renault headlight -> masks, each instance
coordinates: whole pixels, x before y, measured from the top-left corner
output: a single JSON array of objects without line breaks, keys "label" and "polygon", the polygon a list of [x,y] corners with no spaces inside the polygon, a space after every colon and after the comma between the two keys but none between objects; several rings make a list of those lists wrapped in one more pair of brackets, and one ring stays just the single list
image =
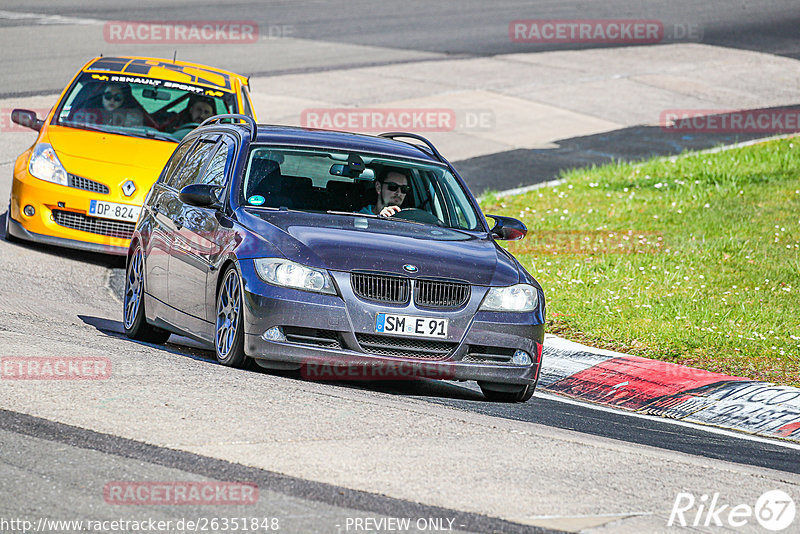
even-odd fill
[{"label": "renault headlight", "polygon": [[538,293],[535,287],[527,284],[516,284],[516,285],[504,287],[493,287],[489,289],[480,308],[481,310],[490,311],[527,312],[535,310],[538,303]]},{"label": "renault headlight", "polygon": [[325,270],[313,268],[285,259],[277,258],[260,258],[254,260],[258,275],[265,281],[275,285],[315,292],[330,294],[337,294],[329,273]]},{"label": "renault headlight", "polygon": [[40,143],[35,147],[29,162],[29,171],[31,175],[39,179],[63,185],[68,185],[67,173],[58,158],[52,146],[46,143]]}]

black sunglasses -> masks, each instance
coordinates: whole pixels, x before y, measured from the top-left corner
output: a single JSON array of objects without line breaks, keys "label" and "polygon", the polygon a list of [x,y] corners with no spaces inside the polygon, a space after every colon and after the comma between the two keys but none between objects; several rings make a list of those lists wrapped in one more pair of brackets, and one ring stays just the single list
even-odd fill
[{"label": "black sunglasses", "polygon": [[103,97],[104,99],[109,101],[113,100],[117,102],[122,102],[124,97],[122,93],[115,93],[108,91],[107,91],[103,93]]},{"label": "black sunglasses", "polygon": [[395,182],[388,181],[384,183],[391,192],[395,192],[399,189],[404,194],[408,194],[411,190],[410,186],[406,185],[402,185]]}]

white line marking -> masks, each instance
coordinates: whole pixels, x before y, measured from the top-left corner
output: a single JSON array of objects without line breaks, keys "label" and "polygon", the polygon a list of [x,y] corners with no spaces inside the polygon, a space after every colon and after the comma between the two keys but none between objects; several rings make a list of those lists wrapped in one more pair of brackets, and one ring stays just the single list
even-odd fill
[{"label": "white line marking", "polygon": [[557,186],[562,184],[566,181],[562,179],[554,180],[535,184],[506,190],[494,193],[496,198],[500,198],[508,196],[514,196],[538,189]]},{"label": "white line marking", "polygon": [[103,25],[106,21],[95,19],[78,18],[59,15],[41,14],[35,13],[19,12],[0,10],[0,19],[11,20],[30,20],[36,24],[45,25]]},{"label": "white line marking", "polygon": [[525,518],[533,520],[538,519],[570,519],[597,518],[605,518],[641,516],[651,516],[656,515],[652,512],[621,512],[619,513],[589,514],[583,515],[549,515],[527,516]]},{"label": "white line marking", "polygon": [[[672,156],[665,156],[661,158],[665,161],[674,161],[680,158],[696,156],[697,155],[712,154],[725,151],[754,145],[770,141],[789,138],[799,135],[796,133],[785,134],[755,139],[698,151],[694,151]],[[518,195],[541,188],[554,187],[564,184],[566,179],[557,179],[551,181],[495,192],[494,197],[499,198]],[[635,167],[642,164],[633,162]],[[483,194],[479,200],[483,199]]]},{"label": "white line marking", "polygon": [[544,392],[537,388],[534,396],[546,399],[583,407],[605,412],[644,419],[651,421],[665,423],[692,428],[694,429],[735,438],[758,442],[765,444],[770,444],[800,451],[800,444],[788,442],[783,440],[766,438],[732,430],[728,430],[711,426],[668,418],[637,413],[608,407],[591,403],[579,401],[562,396]]}]

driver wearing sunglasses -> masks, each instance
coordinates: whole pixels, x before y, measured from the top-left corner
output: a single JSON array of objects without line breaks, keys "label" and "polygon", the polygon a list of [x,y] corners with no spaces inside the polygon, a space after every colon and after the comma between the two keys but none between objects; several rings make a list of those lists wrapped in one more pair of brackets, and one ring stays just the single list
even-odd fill
[{"label": "driver wearing sunglasses", "polygon": [[124,100],[125,100],[125,96],[121,87],[114,85],[109,85],[104,91],[102,95],[102,103],[105,110],[111,112],[121,107]]},{"label": "driver wearing sunglasses", "polygon": [[101,92],[90,99],[85,106],[80,106],[71,117],[74,121],[88,123],[130,127],[143,125],[143,115],[140,107],[133,96],[129,84],[111,82],[103,85]]},{"label": "driver wearing sunglasses", "polygon": [[382,167],[377,176],[375,182],[375,188],[377,195],[376,205],[367,205],[358,212],[361,213],[377,215],[385,217],[390,217],[402,210],[401,206],[411,189],[409,184],[408,171],[409,170],[397,167]]}]

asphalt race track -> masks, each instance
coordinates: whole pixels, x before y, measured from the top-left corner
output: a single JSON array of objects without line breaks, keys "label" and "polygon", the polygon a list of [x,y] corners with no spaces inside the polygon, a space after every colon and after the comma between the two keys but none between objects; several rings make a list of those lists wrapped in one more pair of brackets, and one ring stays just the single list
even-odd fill
[{"label": "asphalt race track", "polygon": [[[177,522],[231,518],[259,519],[259,531],[304,532],[765,532],[755,516],[742,527],[715,526],[698,506],[686,508],[687,527],[668,526],[675,503],[688,493],[699,502],[755,507],[764,492],[782,490],[800,504],[800,445],[608,410],[539,392],[528,404],[508,405],[484,402],[477,385],[446,382],[337,383],[305,381],[293,373],[233,370],[213,363],[213,354],[190,340],[173,336],[164,347],[134,342],[122,335],[120,294],[123,264],[116,258],[4,241],[0,241],[0,356],[82,356],[107,358],[112,368],[108,379],[89,381],[0,381],[0,533],[25,531],[17,520],[32,521],[26,531],[68,532],[47,520],[172,521],[169,531],[178,532]],[[635,70],[657,52],[605,46],[537,47],[509,41],[508,26],[513,19],[642,18],[702,27],[702,39],[673,48],[683,63],[698,54],[752,73],[747,89],[733,90],[721,71],[709,72],[707,90],[752,108],[770,90],[777,96],[762,107],[797,105],[800,5],[790,1],[664,1],[645,9],[643,2],[464,2],[458,9],[450,2],[252,2],[195,4],[190,2],[53,2],[7,0],[0,8],[0,113],[4,114],[0,137],[0,223],[4,221],[14,159],[35,139],[34,133],[8,128],[6,115],[13,106],[46,110],[78,66],[94,55],[133,53],[170,57],[177,45],[110,44],[102,39],[104,20],[255,20],[264,34],[257,45],[180,45],[177,56],[223,66],[252,76],[258,113],[277,122],[319,102],[370,106],[375,72],[410,81],[419,69],[457,74],[462,67],[487,73],[479,92],[501,85],[507,96],[515,78],[495,68],[511,54],[530,54],[518,61],[534,62],[536,53],[594,63],[625,57],[618,68]],[[609,106],[605,114],[542,99],[541,122],[513,134],[522,139],[544,131],[529,144],[489,131],[486,138],[436,134],[476,190],[506,189],[554,178],[562,168],[712,147],[757,136],[668,137],[653,123],[626,111],[651,95],[633,91],[628,98],[589,90],[577,100],[599,98]],[[254,502],[157,503],[132,506],[108,495],[116,486],[151,484],[252,484],[259,488]],[[386,82],[377,86],[408,106],[434,105],[431,95],[413,86],[397,88]],[[756,86],[765,61],[785,85]],[[98,531],[129,532],[135,527],[108,524]],[[462,94],[440,81],[442,98]],[[314,79],[326,80],[324,89],[309,87]],[[799,518],[785,532],[799,531]]]}]

